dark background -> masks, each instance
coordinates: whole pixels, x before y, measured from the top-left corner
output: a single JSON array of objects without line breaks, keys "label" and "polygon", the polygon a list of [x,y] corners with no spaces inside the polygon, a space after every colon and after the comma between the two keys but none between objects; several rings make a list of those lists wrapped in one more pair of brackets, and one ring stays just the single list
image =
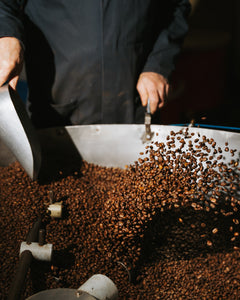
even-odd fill
[{"label": "dark background", "polygon": [[186,39],[173,76],[173,93],[168,104],[161,113],[162,124],[179,123],[188,123],[192,121],[202,124],[210,124],[222,126],[227,126],[240,127],[240,103],[239,99],[240,75],[240,0],[191,0],[192,10],[189,20],[190,30]]}]

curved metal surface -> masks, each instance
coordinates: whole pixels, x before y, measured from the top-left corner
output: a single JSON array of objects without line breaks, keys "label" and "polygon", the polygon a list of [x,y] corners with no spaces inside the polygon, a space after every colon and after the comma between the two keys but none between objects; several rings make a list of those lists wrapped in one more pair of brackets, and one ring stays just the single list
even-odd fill
[{"label": "curved metal surface", "polygon": [[[82,160],[102,166],[111,167],[118,167],[123,168],[127,165],[134,163],[139,157],[139,153],[144,151],[147,144],[142,142],[142,136],[145,131],[145,126],[143,125],[88,125],[70,126],[44,129],[38,132],[38,136],[42,150],[42,171],[46,169],[46,173],[51,169],[60,170],[69,164],[73,162],[77,169],[80,165]],[[225,142],[228,142],[230,149],[238,149],[234,157],[240,159],[240,134],[232,132],[219,130],[188,127],[189,132],[197,134],[204,135],[208,138],[213,138],[216,142],[218,147],[225,148]],[[152,141],[156,141],[165,142],[167,137],[172,130],[176,132],[181,129],[186,130],[186,127],[160,125],[152,125],[151,128],[153,136]],[[232,158],[230,152],[224,152],[222,158],[225,162],[229,162]],[[3,165],[3,162],[0,155],[0,165]]]},{"label": "curved metal surface", "polygon": [[79,296],[78,297],[75,289],[62,288],[58,288],[56,289],[46,290],[38,293],[26,299],[27,300],[78,300],[96,300],[96,298],[89,295],[85,293]]},{"label": "curved metal surface", "polygon": [[[40,134],[40,139],[42,143],[42,147],[46,149],[48,148],[48,152],[56,156],[62,152],[70,154],[76,152],[87,162],[109,167],[119,167],[123,168],[128,164],[134,163],[134,161],[138,159],[140,152],[144,151],[147,144],[142,142],[142,135],[145,131],[144,125],[81,125],[77,126],[69,126],[62,128],[54,128],[43,130]],[[189,132],[197,134],[204,135],[208,138],[213,138],[216,142],[218,147],[225,147],[225,142],[228,142],[230,148],[236,148],[238,151],[238,156],[240,149],[240,134],[231,132],[217,130],[189,127],[188,128]],[[156,141],[165,142],[167,137],[170,133],[172,131],[186,130],[186,127],[159,125],[152,125],[151,128],[153,134],[153,138],[149,143]],[[224,155],[224,160],[229,161],[232,159],[231,154],[226,152]]]},{"label": "curved metal surface", "polygon": [[13,154],[11,155],[4,156],[11,161],[15,157],[23,167],[32,179],[36,179],[38,174],[41,162],[41,154],[40,145],[37,139],[37,135],[34,130],[23,104],[17,93],[7,85],[0,88],[0,133],[1,143],[6,146],[4,147],[5,153],[7,153],[6,148]]}]

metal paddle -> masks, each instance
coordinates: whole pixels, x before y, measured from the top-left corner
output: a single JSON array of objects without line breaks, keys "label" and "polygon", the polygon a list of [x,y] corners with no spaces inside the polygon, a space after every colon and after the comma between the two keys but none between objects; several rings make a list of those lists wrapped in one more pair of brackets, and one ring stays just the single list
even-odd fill
[{"label": "metal paddle", "polygon": [[10,86],[6,84],[0,88],[0,138],[13,154],[25,170],[30,177],[34,180],[37,178],[40,169],[41,161],[41,153],[40,144],[37,135],[28,115],[23,102],[20,98],[17,92],[13,90]]}]

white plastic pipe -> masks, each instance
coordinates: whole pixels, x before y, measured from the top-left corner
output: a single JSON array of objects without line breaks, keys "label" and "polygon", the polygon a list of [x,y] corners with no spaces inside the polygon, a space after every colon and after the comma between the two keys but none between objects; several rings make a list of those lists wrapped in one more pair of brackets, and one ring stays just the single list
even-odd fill
[{"label": "white plastic pipe", "polygon": [[54,203],[49,205],[48,209],[50,212],[51,217],[56,218],[61,218],[62,216],[62,202],[56,202]]},{"label": "white plastic pipe", "polygon": [[29,250],[32,254],[33,257],[38,260],[45,261],[51,261],[52,258],[53,246],[52,244],[45,244],[41,246],[37,242],[33,242],[29,244],[25,243],[27,242],[22,242],[20,248],[20,257],[23,251],[24,252],[25,250]]},{"label": "white plastic pipe", "polygon": [[80,292],[85,292],[94,297],[98,300],[114,300],[118,299],[118,290],[116,286],[111,279],[110,280],[107,276],[100,274],[95,274],[86,281],[83,285],[79,287],[77,291],[77,295],[79,294],[80,296]]}]

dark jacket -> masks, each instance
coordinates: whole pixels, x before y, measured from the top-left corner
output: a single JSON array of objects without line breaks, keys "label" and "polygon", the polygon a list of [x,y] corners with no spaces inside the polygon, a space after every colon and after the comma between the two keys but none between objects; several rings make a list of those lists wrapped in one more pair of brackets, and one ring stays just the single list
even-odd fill
[{"label": "dark jacket", "polygon": [[137,103],[136,84],[140,73],[144,71],[157,72],[169,78],[174,68],[175,59],[180,50],[183,39],[188,30],[187,19],[190,9],[189,0],[30,0],[26,1],[21,11],[17,0],[0,0],[0,36],[14,36],[21,40],[25,47],[25,58],[29,90],[30,109],[34,123],[40,127],[43,119],[46,126],[59,125],[63,122],[70,124],[110,123],[131,123],[136,122],[135,118]]}]

